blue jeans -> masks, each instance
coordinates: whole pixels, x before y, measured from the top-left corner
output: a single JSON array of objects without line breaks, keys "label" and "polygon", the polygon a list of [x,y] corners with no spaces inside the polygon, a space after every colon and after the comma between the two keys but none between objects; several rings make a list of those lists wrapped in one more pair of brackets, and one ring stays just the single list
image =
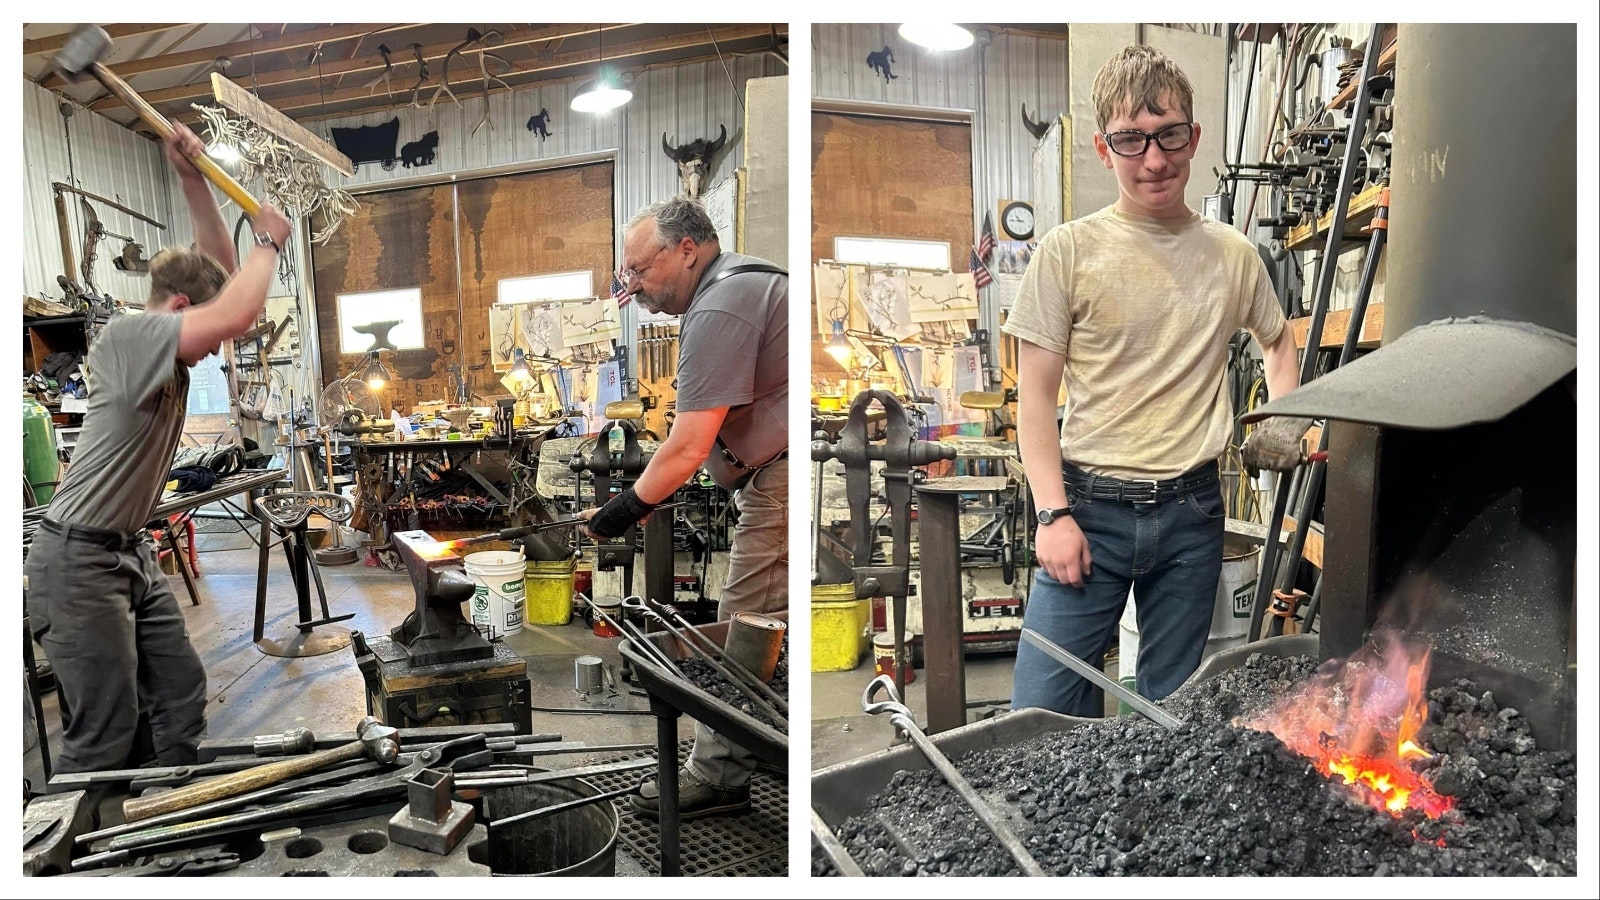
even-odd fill
[{"label": "blue jeans", "polygon": [[[1068,485],[1073,517],[1089,542],[1093,565],[1081,589],[1063,584],[1038,568],[1024,611],[1024,624],[1097,668],[1103,668],[1105,652],[1115,640],[1131,585],[1134,591],[1140,639],[1136,671],[1138,693],[1151,700],[1161,700],[1181,685],[1200,664],[1207,640],[1222,566],[1225,516],[1219,481],[1211,482],[1146,503],[1083,498]],[[1100,717],[1104,710],[1102,692],[1028,643],[1019,643],[1014,674],[1012,709],[1039,707],[1074,716]]]}]

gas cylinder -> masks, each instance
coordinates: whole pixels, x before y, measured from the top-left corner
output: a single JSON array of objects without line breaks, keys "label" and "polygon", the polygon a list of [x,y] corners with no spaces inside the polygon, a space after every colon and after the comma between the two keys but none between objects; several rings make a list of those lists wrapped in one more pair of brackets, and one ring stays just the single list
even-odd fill
[{"label": "gas cylinder", "polygon": [[31,395],[24,393],[24,426],[23,455],[25,476],[34,491],[38,505],[44,505],[50,502],[56,489],[56,483],[60,477],[60,468],[51,416],[48,410]]}]

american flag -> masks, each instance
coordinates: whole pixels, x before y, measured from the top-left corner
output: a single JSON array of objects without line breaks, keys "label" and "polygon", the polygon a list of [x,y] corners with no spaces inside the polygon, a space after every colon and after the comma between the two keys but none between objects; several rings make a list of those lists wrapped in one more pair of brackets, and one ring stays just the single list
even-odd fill
[{"label": "american flag", "polygon": [[976,287],[981,289],[992,283],[993,277],[975,249],[970,255],[969,264],[969,271],[973,274]]},{"label": "american flag", "polygon": [[619,278],[614,274],[611,284],[610,296],[618,301],[619,307],[627,305],[631,301],[631,296]]},{"label": "american flag", "polygon": [[986,212],[976,251],[977,258],[986,264],[990,261],[996,246],[996,240],[994,230],[992,226],[992,218],[990,213]]}]

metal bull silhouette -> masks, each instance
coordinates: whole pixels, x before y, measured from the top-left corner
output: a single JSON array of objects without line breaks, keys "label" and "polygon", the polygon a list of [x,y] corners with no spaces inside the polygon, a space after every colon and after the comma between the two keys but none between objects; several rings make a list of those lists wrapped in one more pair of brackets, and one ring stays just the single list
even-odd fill
[{"label": "metal bull silhouette", "polygon": [[668,141],[667,134],[663,132],[662,141],[664,153],[678,165],[682,195],[689,199],[698,199],[706,176],[710,169],[713,157],[723,148],[727,137],[725,126],[720,126],[719,138],[709,142],[702,138],[674,148]]}]

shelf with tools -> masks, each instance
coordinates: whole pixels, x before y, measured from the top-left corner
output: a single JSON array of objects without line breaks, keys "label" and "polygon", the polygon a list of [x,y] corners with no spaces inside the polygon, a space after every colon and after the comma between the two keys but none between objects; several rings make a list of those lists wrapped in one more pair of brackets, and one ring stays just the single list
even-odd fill
[{"label": "shelf with tools", "polygon": [[[1373,183],[1351,199],[1346,218],[1345,229],[1345,242],[1340,251],[1351,246],[1364,245],[1367,229],[1377,208],[1385,185]],[[1332,227],[1333,211],[1329,210],[1314,223],[1305,224],[1291,229],[1283,247],[1288,251],[1324,250],[1327,231]]]}]

